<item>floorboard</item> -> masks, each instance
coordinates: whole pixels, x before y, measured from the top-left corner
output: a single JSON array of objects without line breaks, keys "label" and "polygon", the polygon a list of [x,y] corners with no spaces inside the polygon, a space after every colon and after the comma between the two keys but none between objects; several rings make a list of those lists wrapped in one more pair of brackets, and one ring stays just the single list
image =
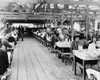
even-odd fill
[{"label": "floorboard", "polygon": [[75,76],[73,73],[71,65],[72,64],[68,64],[66,67],[64,63],[53,54],[50,54],[50,51],[35,39],[33,38],[25,38],[24,41],[19,41],[16,47],[15,48],[14,53],[14,57],[12,65],[12,71],[13,71],[12,75],[11,75],[9,80],[81,80],[82,77],[80,76]]},{"label": "floorboard", "polygon": [[16,48],[14,50],[14,58],[13,59],[11,68],[13,72],[11,75],[9,80],[17,80],[18,78],[18,50],[19,52],[18,47],[17,45]]},{"label": "floorboard", "polygon": [[18,61],[18,80],[27,80],[27,74],[26,65],[24,57],[23,49],[23,45],[20,43],[19,49],[17,50],[19,50]]}]

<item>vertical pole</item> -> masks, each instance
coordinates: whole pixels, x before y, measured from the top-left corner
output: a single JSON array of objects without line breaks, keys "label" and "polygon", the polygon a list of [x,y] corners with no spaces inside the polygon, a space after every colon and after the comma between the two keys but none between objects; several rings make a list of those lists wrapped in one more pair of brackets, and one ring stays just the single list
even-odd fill
[{"label": "vertical pole", "polygon": [[93,20],[93,29],[95,32],[95,20]]},{"label": "vertical pole", "polygon": [[89,16],[88,7],[87,7],[85,12],[86,12],[85,16],[86,20],[86,39],[88,39],[89,27],[90,27],[89,24]]},{"label": "vertical pole", "polygon": [[34,2],[32,5],[32,9],[29,11],[33,13],[35,9],[35,5],[36,6]]},{"label": "vertical pole", "polygon": [[48,4],[45,4],[45,11],[46,13],[47,9]]},{"label": "vertical pole", "polygon": [[57,19],[55,19],[55,25],[57,28]]},{"label": "vertical pole", "polygon": [[60,17],[61,25],[63,28],[63,13]]},{"label": "vertical pole", "polygon": [[72,39],[73,41],[74,34],[73,23],[73,11],[71,14],[71,28],[72,34],[71,32]]},{"label": "vertical pole", "polygon": [[86,80],[86,62],[87,61],[83,60],[83,80]]},{"label": "vertical pole", "polygon": [[76,70],[77,72],[76,65],[76,56],[74,54],[74,73],[76,76]]}]

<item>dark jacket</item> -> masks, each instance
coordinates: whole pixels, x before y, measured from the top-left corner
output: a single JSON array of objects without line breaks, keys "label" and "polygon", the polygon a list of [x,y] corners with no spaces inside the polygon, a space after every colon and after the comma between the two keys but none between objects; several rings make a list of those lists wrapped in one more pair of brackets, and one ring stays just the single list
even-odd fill
[{"label": "dark jacket", "polygon": [[12,36],[11,36],[8,38],[8,42],[16,42],[14,37]]},{"label": "dark jacket", "polygon": [[77,42],[73,41],[71,46],[72,50],[78,50],[78,46],[79,42]]},{"label": "dark jacket", "polygon": [[0,75],[2,75],[7,69],[9,65],[7,52],[3,51],[5,50],[0,49]]}]

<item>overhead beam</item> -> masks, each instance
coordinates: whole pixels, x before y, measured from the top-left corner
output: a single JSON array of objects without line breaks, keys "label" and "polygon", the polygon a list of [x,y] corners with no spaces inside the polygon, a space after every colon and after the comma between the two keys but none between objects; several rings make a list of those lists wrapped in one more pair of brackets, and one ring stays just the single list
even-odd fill
[{"label": "overhead beam", "polygon": [[42,5],[46,3],[46,2],[47,1],[43,0],[35,10],[34,8],[34,12],[38,10]]},{"label": "overhead beam", "polygon": [[[67,12],[58,12],[60,13],[56,12],[35,12],[35,14],[48,14],[52,13],[57,14],[66,14],[68,12],[83,12],[81,11],[85,12],[84,8],[83,10],[79,9],[68,9]],[[4,11],[0,11],[0,15],[5,15],[3,16],[8,15],[35,15],[33,13],[29,13],[23,12],[19,13],[15,12],[10,12]],[[100,13],[100,10],[87,10],[90,12],[96,12]]]},{"label": "overhead beam", "polygon": [[[4,18],[8,17],[6,18],[10,17],[11,18],[19,18],[17,17],[21,18],[22,17],[27,18],[27,14],[29,18],[30,17],[47,17],[48,19],[48,16],[53,17],[55,16],[56,17],[60,15],[65,15],[65,17],[72,15],[71,14],[71,12],[63,12],[59,13],[47,12],[36,12],[35,15],[32,13],[25,13],[21,14],[13,13],[1,13],[0,17],[1,16]],[[75,11],[73,14],[75,16],[79,15],[84,16],[85,14],[85,12],[83,13],[80,12],[78,15]],[[90,16],[93,18],[94,16],[95,18],[95,15]],[[98,16],[100,14],[99,12]],[[2,16],[2,14],[3,14],[3,15]],[[93,17],[92,17],[92,16],[93,16]]]},{"label": "overhead beam", "polygon": [[74,5],[93,5],[100,6],[100,1],[96,2],[92,2],[88,1],[84,0],[86,1],[82,0],[84,1],[74,1],[62,0],[46,0],[48,4],[49,3],[59,4],[63,4]]},{"label": "overhead beam", "polygon": [[[71,15],[72,12],[63,12],[59,13],[47,12],[38,12],[36,13],[34,14],[36,15],[30,14],[28,15],[31,16],[53,16],[66,15]],[[80,12],[79,14],[75,12],[73,13],[74,17],[76,15],[85,15],[86,13],[85,12],[83,13]],[[92,15],[96,15],[94,14],[89,14]],[[98,15],[100,14],[99,12]]]},{"label": "overhead beam", "polygon": [[[28,17],[27,21],[28,20],[43,20],[47,19],[50,20],[52,18],[50,17]],[[18,17],[12,17],[14,18],[10,17],[6,17],[5,20],[26,20],[26,18],[22,17],[24,18]]]},{"label": "overhead beam", "polygon": [[23,13],[12,12],[2,11],[1,11],[0,10],[0,15],[19,15]]},{"label": "overhead beam", "polygon": [[26,18],[22,17],[7,17],[3,19],[7,20],[26,20]]}]

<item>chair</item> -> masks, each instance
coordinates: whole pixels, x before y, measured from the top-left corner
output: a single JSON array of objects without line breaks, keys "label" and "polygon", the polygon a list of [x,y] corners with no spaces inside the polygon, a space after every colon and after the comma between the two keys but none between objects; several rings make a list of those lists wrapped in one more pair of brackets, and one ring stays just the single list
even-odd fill
[{"label": "chair", "polygon": [[0,75],[0,80],[7,80],[7,77],[11,75],[12,73],[11,69],[7,70],[3,75]]},{"label": "chair", "polygon": [[91,76],[92,78],[88,80],[97,80],[97,79],[92,73]]},{"label": "chair", "polygon": [[93,75],[92,74],[93,80],[97,80],[97,78]]},{"label": "chair", "polygon": [[58,51],[58,54],[60,54],[62,58],[62,62],[66,62],[65,63],[66,66],[67,64],[68,59],[71,59],[72,55],[71,48],[67,47],[63,49],[65,50],[64,51],[62,50],[63,51]]}]

